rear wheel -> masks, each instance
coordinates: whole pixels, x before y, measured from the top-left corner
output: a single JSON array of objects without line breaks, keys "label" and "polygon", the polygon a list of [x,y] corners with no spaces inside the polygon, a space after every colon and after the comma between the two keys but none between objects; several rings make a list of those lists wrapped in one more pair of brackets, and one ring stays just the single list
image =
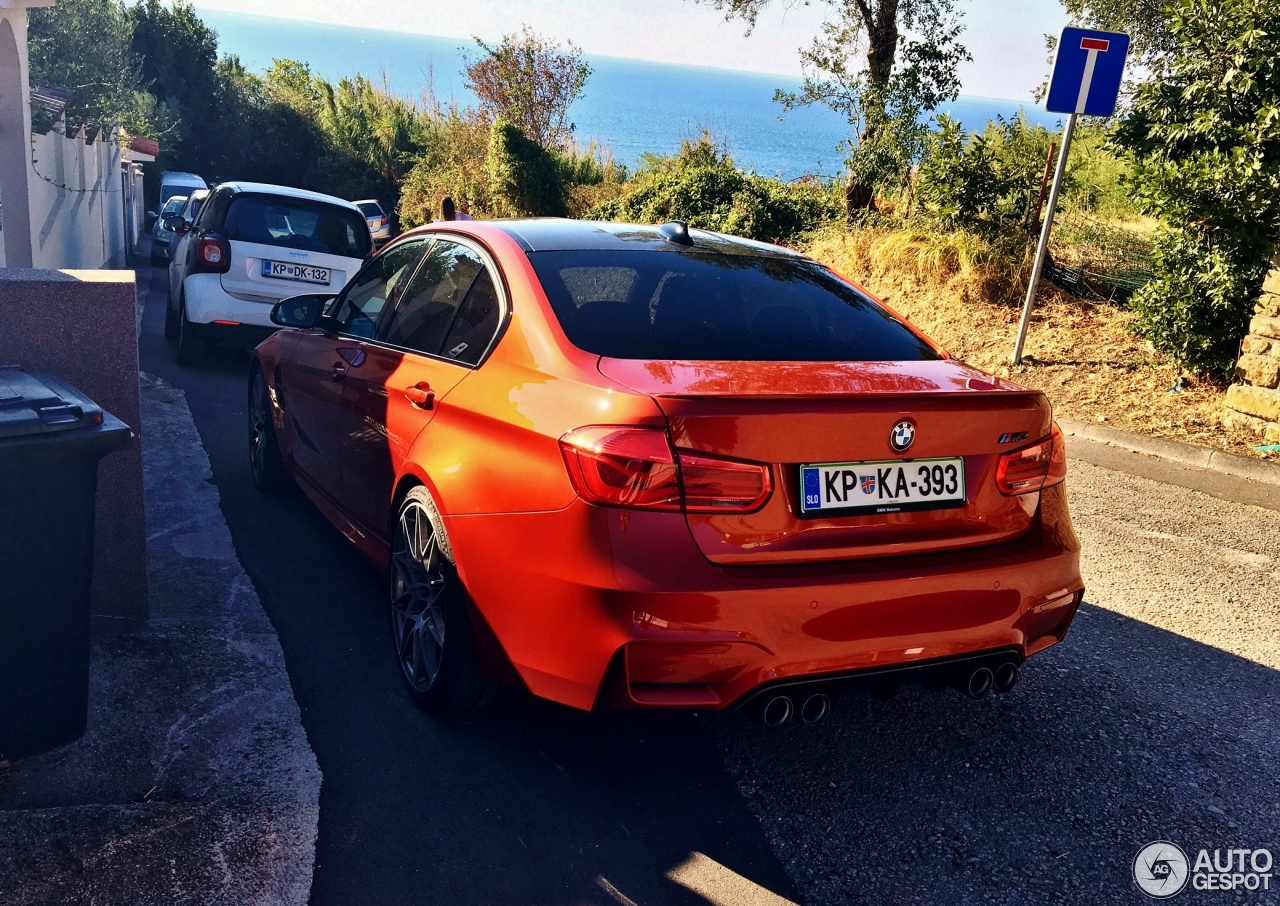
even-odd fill
[{"label": "rear wheel", "polygon": [[188,319],[184,298],[180,298],[179,303],[178,318],[176,359],[178,364],[188,366],[197,365],[203,357],[204,347],[203,339],[196,335],[196,329]]},{"label": "rear wheel", "polygon": [[171,292],[167,297],[165,303],[164,338],[171,341],[176,340],[178,333],[178,314],[171,297]]},{"label": "rear wheel", "polygon": [[270,494],[279,492],[287,483],[287,475],[277,441],[270,398],[264,374],[255,364],[250,383],[248,406],[248,433],[250,470],[254,485],[261,492]]},{"label": "rear wheel", "polygon": [[492,699],[497,686],[482,673],[465,604],[465,592],[435,526],[440,524],[436,507],[425,487],[411,488],[399,512],[393,540],[390,568],[390,608],[395,651],[402,675],[415,702],[427,712],[440,715],[459,714],[482,707]]}]

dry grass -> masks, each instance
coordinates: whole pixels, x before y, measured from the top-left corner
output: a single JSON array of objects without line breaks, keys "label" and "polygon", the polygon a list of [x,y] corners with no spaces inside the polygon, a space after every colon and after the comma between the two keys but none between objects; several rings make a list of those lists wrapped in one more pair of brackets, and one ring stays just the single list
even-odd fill
[{"label": "dry grass", "polygon": [[1260,455],[1251,448],[1263,442],[1247,431],[1225,429],[1219,422],[1227,385],[1220,382],[1184,376],[1178,367],[1131,333],[1132,315],[1120,308],[1081,301],[1047,286],[1042,288],[1027,337],[1025,365],[1009,367],[1021,307],[1011,290],[1021,278],[1012,266],[997,263],[981,249],[950,241],[954,251],[929,247],[930,237],[875,230],[830,233],[814,239],[806,252],[865,287],[947,349],[953,355],[977,367],[1045,391],[1058,414],[1137,433],[1193,443],[1248,455]]}]

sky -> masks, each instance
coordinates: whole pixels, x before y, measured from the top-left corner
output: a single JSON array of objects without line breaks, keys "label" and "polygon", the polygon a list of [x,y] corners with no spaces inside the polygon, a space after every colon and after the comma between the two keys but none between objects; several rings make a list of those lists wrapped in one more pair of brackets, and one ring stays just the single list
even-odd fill
[{"label": "sky", "polygon": [[[801,0],[778,0],[759,18],[755,32],[746,37],[742,22],[725,22],[722,14],[690,0],[450,0],[379,0],[361,3],[340,0],[195,0],[194,7],[465,39],[474,35],[490,41],[525,24],[558,41],[570,41],[589,54],[790,75],[799,74],[798,50],[817,33],[825,4],[819,0],[808,6]],[[961,68],[962,90],[967,95],[1027,101],[1048,72],[1043,35],[1058,32],[1067,22],[1059,0],[969,0],[963,3],[967,28],[963,41],[975,59]]]}]

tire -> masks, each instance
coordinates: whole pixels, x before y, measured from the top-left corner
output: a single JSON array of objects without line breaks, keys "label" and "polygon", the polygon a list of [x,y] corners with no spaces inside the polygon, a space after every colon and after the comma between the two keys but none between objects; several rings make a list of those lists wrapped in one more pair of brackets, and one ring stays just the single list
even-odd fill
[{"label": "tire", "polygon": [[438,530],[442,524],[432,498],[425,487],[411,488],[400,508],[394,530],[389,574],[389,593],[394,651],[410,695],[418,706],[432,715],[449,716],[475,711],[492,701],[498,686],[484,674],[479,661],[467,611],[465,591],[453,565],[447,541]]},{"label": "tire", "polygon": [[205,349],[202,338],[198,337],[193,326],[186,316],[185,299],[180,298],[178,316],[176,360],[179,365],[188,366],[198,365],[202,361]]},{"label": "tire", "polygon": [[165,303],[164,338],[170,341],[176,341],[179,332],[178,315],[171,298],[167,297]]},{"label": "tire", "polygon": [[281,456],[276,435],[271,402],[264,374],[255,363],[250,378],[248,400],[248,440],[250,473],[255,488],[265,494],[278,494],[288,485],[288,475]]}]

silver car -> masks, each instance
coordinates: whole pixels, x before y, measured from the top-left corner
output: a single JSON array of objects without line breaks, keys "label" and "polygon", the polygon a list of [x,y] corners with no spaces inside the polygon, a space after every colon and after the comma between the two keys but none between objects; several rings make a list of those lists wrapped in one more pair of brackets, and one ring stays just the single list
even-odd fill
[{"label": "silver car", "polygon": [[151,236],[151,266],[161,266],[170,260],[171,243],[176,232],[165,227],[166,218],[179,214],[188,199],[186,195],[176,195],[170,197],[165,203],[152,229]]},{"label": "silver car", "polygon": [[375,247],[379,247],[392,237],[389,218],[378,201],[374,199],[368,199],[353,202],[365,215]]}]

